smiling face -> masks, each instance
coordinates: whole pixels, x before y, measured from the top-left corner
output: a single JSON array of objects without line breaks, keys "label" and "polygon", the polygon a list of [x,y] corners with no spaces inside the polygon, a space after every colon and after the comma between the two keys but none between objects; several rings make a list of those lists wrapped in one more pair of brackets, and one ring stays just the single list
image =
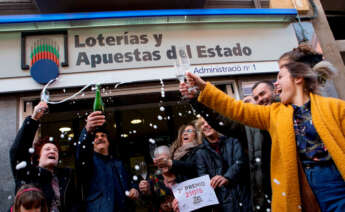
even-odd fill
[{"label": "smiling face", "polygon": [[209,142],[217,142],[217,139],[213,139],[218,137],[218,133],[209,125],[205,119],[201,118],[200,121],[200,128],[202,132],[202,134],[206,137]]},{"label": "smiling face", "polygon": [[42,148],[41,148],[39,160],[39,166],[43,168],[52,169],[57,166],[58,162],[59,154],[58,149],[55,144],[49,143],[45,143],[47,144],[44,144]]},{"label": "smiling face", "polygon": [[94,145],[94,151],[101,154],[106,155],[108,155],[109,142],[108,139],[107,134],[102,132],[96,132],[93,147]]},{"label": "smiling face", "polygon": [[261,83],[257,85],[255,89],[253,89],[252,94],[254,99],[256,103],[256,104],[263,105],[268,105],[272,103],[273,92],[270,86],[265,83]]},{"label": "smiling face", "polygon": [[196,135],[196,131],[194,127],[190,125],[186,126],[182,132],[181,138],[182,140],[182,145],[193,142],[195,139]]},{"label": "smiling face", "polygon": [[291,75],[287,68],[283,67],[282,67],[277,76],[277,80],[274,84],[276,91],[279,96],[281,101],[283,104],[287,104],[292,103],[293,99],[296,94],[296,85],[295,80]]}]

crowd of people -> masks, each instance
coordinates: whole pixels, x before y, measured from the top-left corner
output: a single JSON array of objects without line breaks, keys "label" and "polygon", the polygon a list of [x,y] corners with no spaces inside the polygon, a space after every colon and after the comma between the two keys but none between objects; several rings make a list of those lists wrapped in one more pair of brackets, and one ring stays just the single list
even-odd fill
[{"label": "crowd of people", "polygon": [[179,127],[177,138],[170,147],[161,145],[155,149],[153,162],[159,171],[145,179],[141,179],[137,184],[133,183],[121,160],[116,159],[110,154],[112,146],[107,131],[104,127],[105,117],[101,112],[93,112],[87,117],[86,124],[80,135],[76,148],[76,173],[70,169],[58,167],[59,153],[59,144],[52,140],[42,138],[34,142],[35,135],[41,119],[48,107],[44,101],[35,106],[32,116],[26,118],[15,139],[10,151],[10,161],[16,185],[16,197],[10,210],[16,212],[39,211],[59,212],[70,211],[106,212],[135,211],[135,205],[140,205],[148,211],[161,212],[179,211],[179,202],[174,196],[172,189],[173,185],[207,174],[210,178],[210,185],[215,191],[219,204],[198,209],[198,211],[248,212],[261,211],[287,212],[300,211],[345,212],[345,164],[345,120],[345,102],[339,99],[326,97],[328,82],[336,73],[334,67],[323,59],[322,55],[314,51],[306,45],[300,46],[282,55],[279,61],[280,70],[274,84],[270,81],[258,81],[252,88],[252,95],[246,97],[242,100],[236,100],[221,91],[210,83],[191,73],[186,74],[187,81],[179,86],[180,93],[201,117]]}]

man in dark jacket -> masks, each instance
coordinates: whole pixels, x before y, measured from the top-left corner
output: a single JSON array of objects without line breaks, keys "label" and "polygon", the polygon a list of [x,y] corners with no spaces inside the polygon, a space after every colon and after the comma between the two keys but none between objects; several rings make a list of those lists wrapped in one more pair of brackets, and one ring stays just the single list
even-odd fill
[{"label": "man in dark jacket", "polygon": [[[268,132],[259,129],[246,126],[224,117],[203,105],[201,104],[191,95],[190,103],[195,110],[199,114],[217,131],[224,135],[234,137],[239,139],[239,141],[248,141],[243,143],[248,151],[249,166],[250,174],[250,186],[252,205],[254,211],[266,211],[267,208],[270,208],[271,196],[270,165],[270,157],[271,139]],[[264,105],[268,105],[275,101],[273,91],[273,84],[269,81],[257,81],[252,88],[252,94],[256,104]]]},{"label": "man in dark jacket", "polygon": [[59,157],[58,145],[53,140],[41,139],[34,143],[34,148],[32,148],[35,135],[39,125],[39,121],[48,107],[45,102],[40,102],[34,109],[32,116],[27,117],[18,132],[14,142],[10,150],[10,159],[12,171],[15,179],[16,191],[24,184],[32,184],[41,189],[44,195],[47,200],[49,211],[56,212],[78,211],[79,201],[78,196],[74,182],[74,176],[71,169],[63,168],[57,168]]},{"label": "man in dark jacket", "polygon": [[201,117],[198,121],[198,125],[204,137],[203,143],[196,152],[196,163],[199,176],[205,175],[209,175],[211,180],[211,185],[215,190],[217,196],[220,203],[220,209],[225,212],[246,212],[251,211],[251,205],[249,188],[246,184],[248,180],[246,180],[248,175],[246,167],[247,161],[241,146],[237,139],[221,136]]},{"label": "man in dark jacket", "polygon": [[123,166],[122,162],[112,157],[109,152],[110,143],[108,139],[108,134],[102,126],[105,122],[105,116],[100,112],[93,112],[88,116],[86,125],[81,134],[79,140],[77,147],[76,158],[78,170],[78,175],[81,181],[82,185],[83,198],[86,204],[86,211],[91,212],[109,212],[128,211],[129,206],[126,203],[127,196],[131,199],[138,199],[139,193],[137,190],[130,185],[129,177]]}]

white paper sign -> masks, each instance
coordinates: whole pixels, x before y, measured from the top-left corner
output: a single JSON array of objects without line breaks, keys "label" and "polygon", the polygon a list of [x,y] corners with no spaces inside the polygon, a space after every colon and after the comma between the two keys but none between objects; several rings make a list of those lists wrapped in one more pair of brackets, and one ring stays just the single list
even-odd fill
[{"label": "white paper sign", "polygon": [[207,175],[195,178],[176,184],[172,187],[173,193],[178,202],[180,212],[187,212],[201,208],[206,206],[218,204],[218,200],[214,190],[210,185],[210,179],[208,175]]}]

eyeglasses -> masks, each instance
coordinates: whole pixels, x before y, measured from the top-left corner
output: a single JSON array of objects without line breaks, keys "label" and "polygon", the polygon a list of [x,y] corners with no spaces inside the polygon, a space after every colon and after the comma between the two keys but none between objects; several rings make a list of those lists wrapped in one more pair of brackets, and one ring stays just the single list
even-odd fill
[{"label": "eyeglasses", "polygon": [[191,133],[196,131],[192,129],[186,129],[188,130],[184,130],[183,133]]}]

